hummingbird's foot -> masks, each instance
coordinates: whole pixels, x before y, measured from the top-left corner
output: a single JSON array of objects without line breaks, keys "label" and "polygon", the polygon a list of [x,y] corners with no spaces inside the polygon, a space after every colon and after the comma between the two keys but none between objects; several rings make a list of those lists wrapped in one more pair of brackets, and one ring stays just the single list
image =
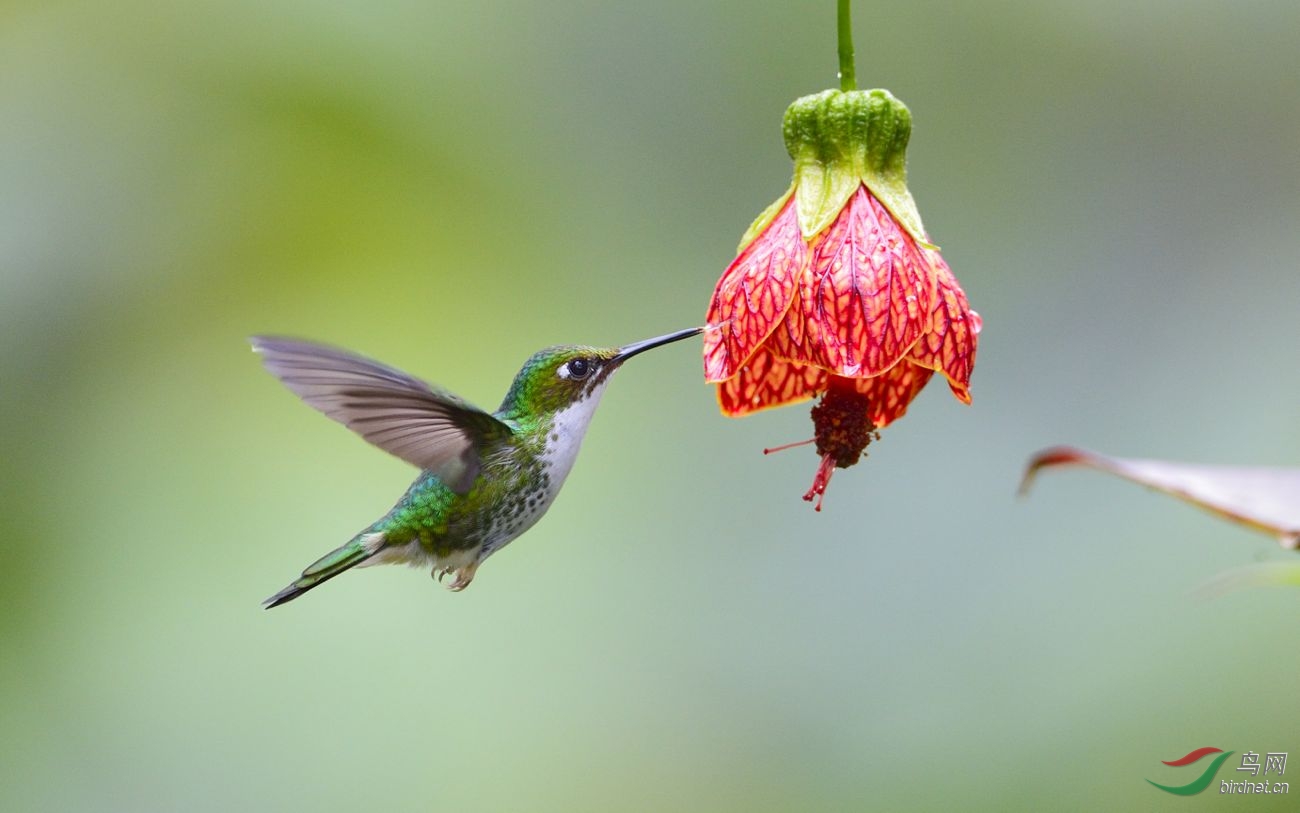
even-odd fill
[{"label": "hummingbird's foot", "polygon": [[469,586],[473,579],[478,566],[477,561],[461,568],[455,572],[456,577],[448,589],[454,592],[460,592]]}]

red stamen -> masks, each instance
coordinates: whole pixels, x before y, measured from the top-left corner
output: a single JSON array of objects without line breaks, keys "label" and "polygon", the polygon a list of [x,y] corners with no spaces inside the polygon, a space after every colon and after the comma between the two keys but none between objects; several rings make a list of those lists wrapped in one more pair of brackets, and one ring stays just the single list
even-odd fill
[{"label": "red stamen", "polygon": [[816,498],[815,511],[821,512],[824,494],[833,474],[836,464],[833,455],[823,455],[810,490],[802,497],[806,501],[811,501]]},{"label": "red stamen", "polygon": [[786,450],[797,447],[811,444],[815,442],[816,438],[811,438],[807,440],[794,442],[771,448],[764,448],[763,452],[765,455]]}]

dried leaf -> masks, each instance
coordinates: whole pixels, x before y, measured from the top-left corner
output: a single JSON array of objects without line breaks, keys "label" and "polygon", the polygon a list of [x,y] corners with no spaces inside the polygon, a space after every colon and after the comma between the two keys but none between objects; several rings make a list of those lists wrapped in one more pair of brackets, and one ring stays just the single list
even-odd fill
[{"label": "dried leaf", "polygon": [[1062,446],[1042,450],[1031,458],[1020,487],[1021,494],[1026,493],[1039,469],[1058,465],[1083,465],[1116,475],[1182,499],[1226,518],[1275,536],[1283,547],[1293,549],[1300,547],[1300,469],[1187,464],[1156,460],[1135,460],[1108,457],[1085,450]]}]

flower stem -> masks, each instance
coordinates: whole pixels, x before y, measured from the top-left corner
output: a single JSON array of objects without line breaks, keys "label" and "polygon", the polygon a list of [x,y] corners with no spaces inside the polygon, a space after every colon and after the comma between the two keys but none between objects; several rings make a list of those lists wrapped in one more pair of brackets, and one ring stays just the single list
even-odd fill
[{"label": "flower stem", "polygon": [[838,0],[838,8],[837,25],[840,90],[845,91],[857,90],[852,37],[851,18],[851,0]]}]

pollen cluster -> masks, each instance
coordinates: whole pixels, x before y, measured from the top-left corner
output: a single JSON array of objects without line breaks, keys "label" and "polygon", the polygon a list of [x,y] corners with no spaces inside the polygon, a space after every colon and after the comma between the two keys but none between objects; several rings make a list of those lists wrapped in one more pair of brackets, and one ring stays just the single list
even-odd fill
[{"label": "pollen cluster", "polygon": [[847,468],[858,462],[868,444],[879,436],[869,418],[869,402],[867,397],[851,388],[833,387],[827,391],[821,401],[812,408],[811,415],[814,424],[816,449],[818,456],[832,459],[838,468]]}]

